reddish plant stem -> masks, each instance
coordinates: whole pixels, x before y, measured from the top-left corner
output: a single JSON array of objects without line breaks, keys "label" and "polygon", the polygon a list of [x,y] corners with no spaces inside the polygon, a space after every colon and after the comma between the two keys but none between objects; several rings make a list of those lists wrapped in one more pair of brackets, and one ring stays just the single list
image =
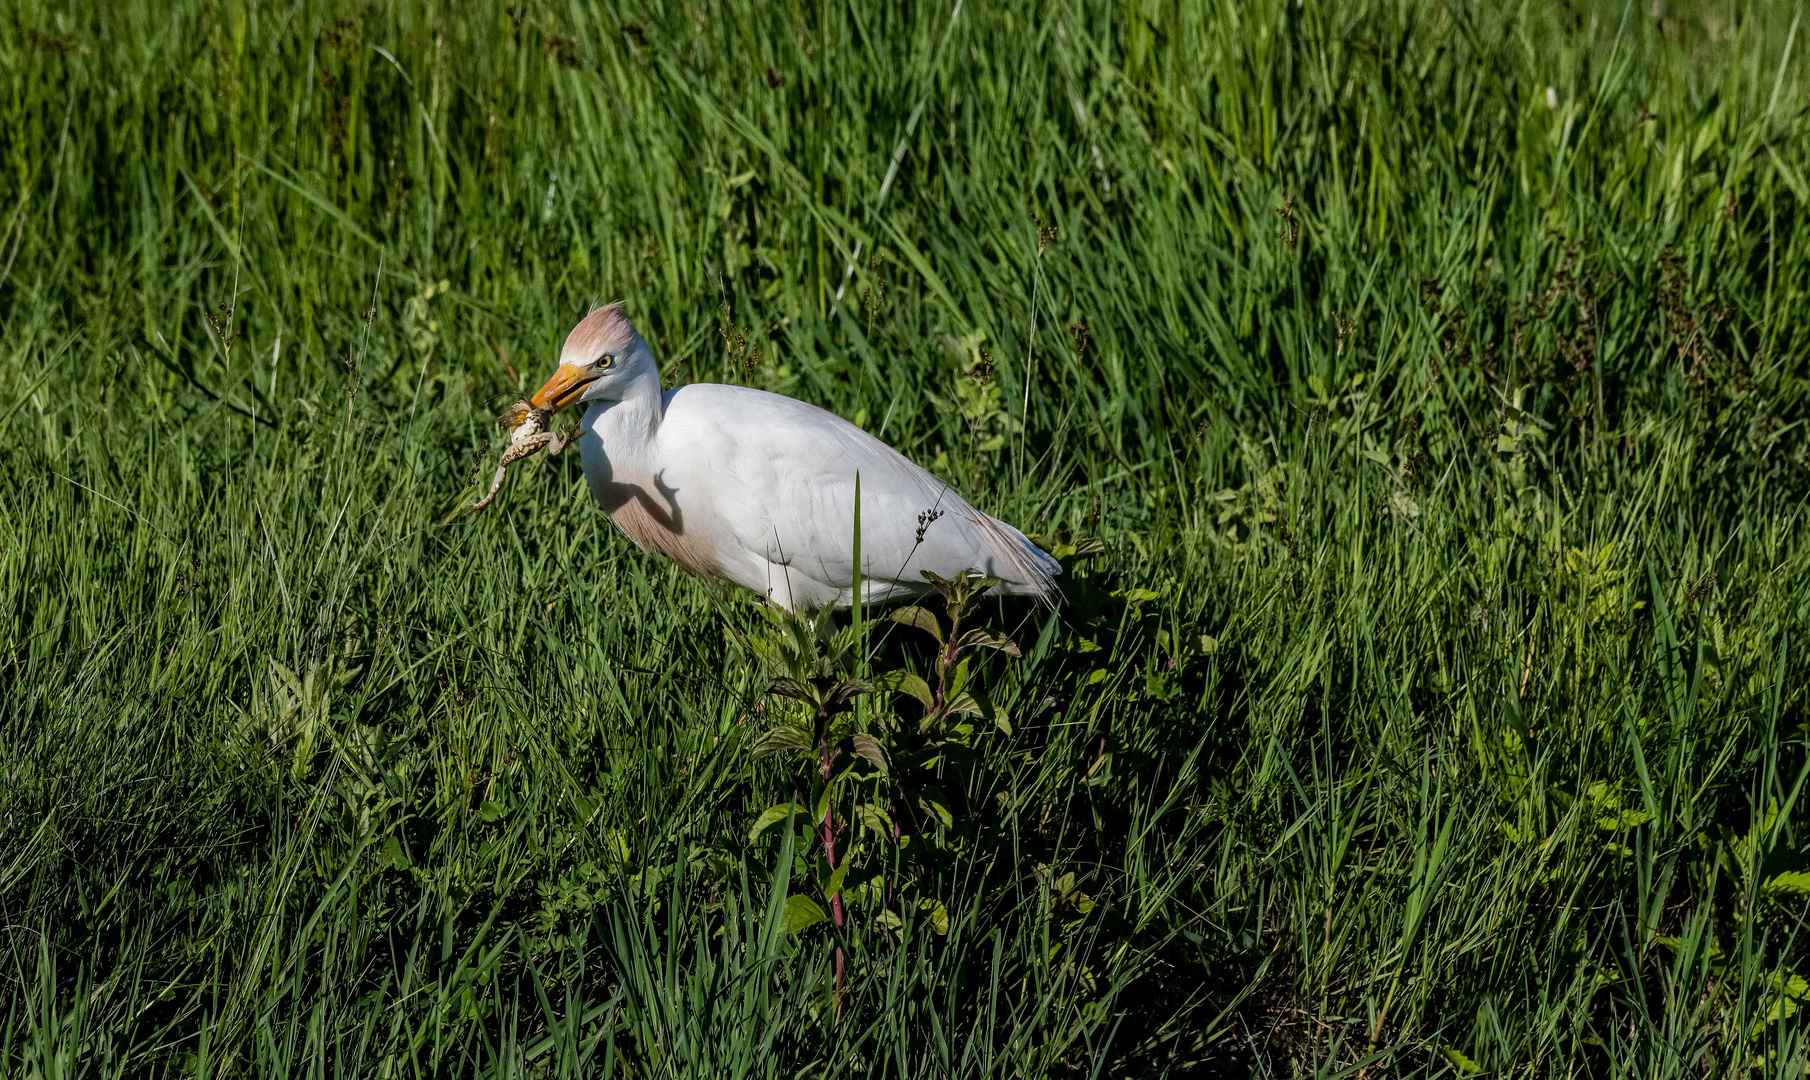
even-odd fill
[{"label": "reddish plant stem", "polygon": [[[819,825],[819,833],[829,871],[833,875],[836,869],[836,833],[833,821],[834,806],[826,801],[823,818]],[[845,959],[842,946],[838,943],[835,949],[835,1005],[838,1018],[841,1014],[845,983]],[[832,752],[826,731],[820,747],[820,775],[827,789],[836,756]],[[845,915],[840,889],[830,896],[833,921],[839,932],[845,925]]]},{"label": "reddish plant stem", "polygon": [[[825,818],[820,827],[820,837],[824,846],[826,861],[831,873],[837,868],[835,848],[835,832],[830,821],[830,811],[826,808]],[[832,913],[835,925],[840,928],[844,925],[844,912],[841,891],[839,890],[831,896]]]},{"label": "reddish plant stem", "polygon": [[947,606],[951,624],[947,639],[938,664],[938,684],[935,699],[936,712],[940,713],[946,702],[946,690],[949,670],[953,667],[958,651],[957,641],[960,631],[962,612],[961,606],[952,603]]}]

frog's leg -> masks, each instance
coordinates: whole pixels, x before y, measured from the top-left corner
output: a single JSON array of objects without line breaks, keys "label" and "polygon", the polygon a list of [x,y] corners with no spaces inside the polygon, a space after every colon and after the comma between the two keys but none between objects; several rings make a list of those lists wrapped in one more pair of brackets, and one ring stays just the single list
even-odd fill
[{"label": "frog's leg", "polygon": [[488,492],[482,499],[472,505],[473,512],[480,512],[489,506],[495,498],[500,488],[509,466],[535,453],[555,439],[552,434],[541,432],[511,443],[502,456]]}]

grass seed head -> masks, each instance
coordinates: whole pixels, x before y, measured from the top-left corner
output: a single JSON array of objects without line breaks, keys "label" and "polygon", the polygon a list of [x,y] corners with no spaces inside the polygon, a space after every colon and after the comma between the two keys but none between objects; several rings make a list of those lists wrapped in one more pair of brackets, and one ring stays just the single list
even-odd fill
[{"label": "grass seed head", "polygon": [[1282,228],[1276,235],[1291,251],[1296,247],[1300,232],[1300,224],[1295,215],[1295,197],[1289,194],[1285,199],[1283,205],[1275,211],[1282,222]]},{"label": "grass seed head", "polygon": [[921,545],[924,541],[925,534],[927,527],[946,513],[934,507],[918,514],[915,538],[917,544]]},{"label": "grass seed head", "polygon": [[971,380],[977,385],[984,388],[994,379],[995,360],[983,346],[979,351],[980,357],[973,368],[963,371],[963,375]]}]

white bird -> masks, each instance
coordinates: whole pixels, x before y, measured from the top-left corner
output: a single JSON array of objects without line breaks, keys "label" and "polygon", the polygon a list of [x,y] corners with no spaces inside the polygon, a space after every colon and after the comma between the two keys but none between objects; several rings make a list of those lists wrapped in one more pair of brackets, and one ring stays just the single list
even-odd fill
[{"label": "white bird", "polygon": [[593,495],[621,531],[641,549],[666,555],[691,573],[744,586],[788,610],[818,611],[853,604],[856,478],[860,483],[861,592],[864,603],[921,595],[928,590],[920,571],[999,578],[1001,591],[1054,603],[1059,564],[1015,528],[975,509],[944,483],[865,431],[834,414],[786,396],[733,385],[693,384],[663,392],[651,350],[616,303],[592,310],[567,336],[556,372],[530,399],[535,407],[557,410],[575,402],[586,403],[579,440],[583,469]]}]

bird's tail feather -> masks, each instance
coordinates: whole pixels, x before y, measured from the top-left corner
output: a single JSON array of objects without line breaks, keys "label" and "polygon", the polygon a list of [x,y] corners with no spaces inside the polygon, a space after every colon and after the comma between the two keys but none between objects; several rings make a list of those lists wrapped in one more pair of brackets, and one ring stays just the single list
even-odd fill
[{"label": "bird's tail feather", "polygon": [[1052,610],[1060,594],[1054,580],[1062,571],[1060,564],[1033,543],[1018,529],[989,515],[970,509],[975,522],[992,543],[996,563],[995,576],[1002,578],[1002,590],[1008,594],[1034,596]]}]

